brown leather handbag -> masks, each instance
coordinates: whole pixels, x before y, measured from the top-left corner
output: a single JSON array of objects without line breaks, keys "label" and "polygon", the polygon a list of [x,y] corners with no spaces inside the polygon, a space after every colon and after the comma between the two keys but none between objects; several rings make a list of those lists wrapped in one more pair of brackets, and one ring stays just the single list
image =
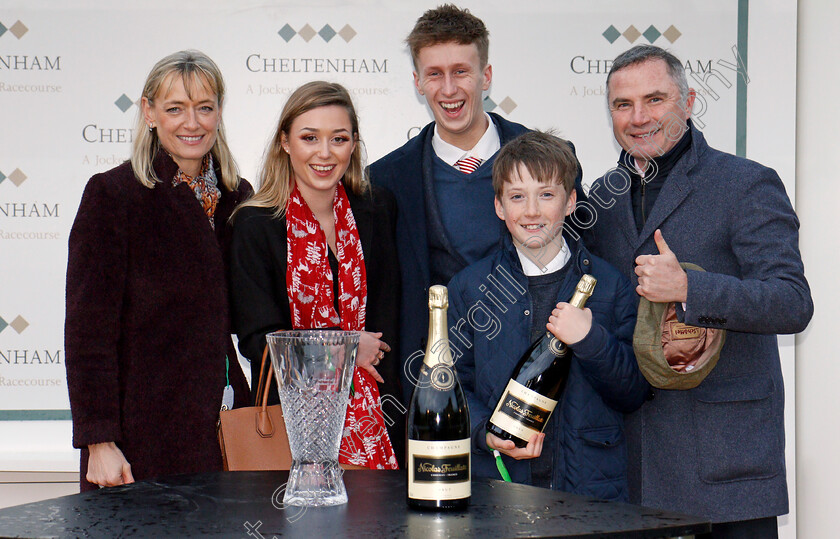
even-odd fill
[{"label": "brown leather handbag", "polygon": [[221,411],[217,427],[217,432],[222,454],[224,471],[275,470],[289,470],[292,463],[292,458],[284,420],[280,404],[267,406],[269,388],[273,373],[271,365],[266,366],[268,346],[264,350],[255,400],[257,406]]}]

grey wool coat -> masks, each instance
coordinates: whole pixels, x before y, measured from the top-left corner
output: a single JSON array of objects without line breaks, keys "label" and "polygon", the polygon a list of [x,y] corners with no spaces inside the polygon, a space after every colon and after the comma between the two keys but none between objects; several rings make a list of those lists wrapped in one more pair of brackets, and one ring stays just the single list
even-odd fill
[{"label": "grey wool coat", "polygon": [[635,258],[643,254],[658,254],[653,235],[658,228],[680,262],[693,262],[707,272],[688,271],[688,290],[684,322],[692,325],[727,329],[727,338],[717,366],[699,386],[690,390],[653,390],[644,405],[626,417],[631,502],[703,516],[717,523],[786,514],[788,507],[784,454],[784,391],[776,335],[801,332],[807,326],[814,309],[798,246],[798,221],[777,172],[760,164],[710,148],[701,132],[691,126],[692,144],[669,174],[643,230],[638,234],[632,211],[629,182],[612,170],[593,184],[589,199],[598,216],[586,240],[594,253],[612,263],[636,285]]}]

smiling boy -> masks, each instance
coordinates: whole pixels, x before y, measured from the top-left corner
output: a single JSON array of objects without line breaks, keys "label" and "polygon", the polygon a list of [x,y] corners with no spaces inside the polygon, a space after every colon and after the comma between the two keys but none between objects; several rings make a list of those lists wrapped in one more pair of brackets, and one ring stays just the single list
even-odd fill
[{"label": "smiling boy", "polygon": [[508,121],[497,114],[483,110],[483,92],[489,89],[493,73],[489,60],[489,34],[483,22],[467,10],[448,4],[425,12],[419,19],[406,40],[411,53],[415,88],[425,99],[435,119],[404,145],[372,164],[369,169],[370,181],[393,192],[397,201],[398,217],[396,228],[397,245],[402,277],[400,348],[405,398],[410,398],[420,361],[410,362],[409,357],[424,349],[427,332],[427,289],[434,284],[446,284],[455,273],[485,256],[498,244],[503,228],[493,214],[492,163],[502,145],[528,130],[524,126]]},{"label": "smiling boy", "polygon": [[[581,243],[563,232],[565,218],[575,209],[575,179],[580,165],[567,142],[544,132],[527,132],[502,147],[492,168],[496,213],[507,228],[499,245],[486,257],[456,274],[449,284],[450,306],[449,310],[450,342],[456,346],[456,369],[470,407],[474,476],[498,478],[492,450],[499,450],[514,481],[611,500],[627,501],[627,462],[622,415],[641,406],[649,388],[637,365],[631,345],[636,316],[636,299],[628,280],[606,262],[591,255]],[[488,433],[484,428],[520,356],[548,331],[570,347],[573,355],[566,388],[543,433],[534,435],[524,449]],[[583,311],[567,303],[583,273],[597,278],[594,292]],[[522,292],[506,303],[487,294],[486,281],[505,283]],[[497,333],[486,333],[487,324],[477,318],[478,305],[485,317],[497,320]]]}]

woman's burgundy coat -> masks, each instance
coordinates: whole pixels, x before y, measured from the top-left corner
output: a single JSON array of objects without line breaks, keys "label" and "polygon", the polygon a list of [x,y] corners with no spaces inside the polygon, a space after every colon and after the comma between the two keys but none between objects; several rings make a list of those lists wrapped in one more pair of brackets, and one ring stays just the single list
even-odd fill
[{"label": "woman's burgundy coat", "polygon": [[138,183],[128,162],[89,179],[70,235],[67,276],[65,338],[67,376],[73,424],[73,446],[81,449],[81,490],[96,488],[86,480],[89,444],[114,441],[123,452],[136,480],[181,473],[220,470],[223,465],[215,430],[225,384],[225,356],[229,357],[229,371],[237,405],[246,404],[249,390],[230,338],[225,262],[231,232],[226,222],[235,206],[251,194],[252,188],[244,179],[235,193],[224,188],[214,216],[215,232],[187,184],[171,185],[178,166],[165,152],[160,152],[153,165],[161,181],[152,190]]}]

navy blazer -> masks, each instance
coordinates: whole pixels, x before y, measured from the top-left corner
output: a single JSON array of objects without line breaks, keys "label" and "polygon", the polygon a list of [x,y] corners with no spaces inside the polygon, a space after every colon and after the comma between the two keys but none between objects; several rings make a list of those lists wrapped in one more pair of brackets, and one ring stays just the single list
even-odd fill
[{"label": "navy blazer", "polygon": [[788,510],[784,454],[784,391],[776,334],[801,332],[807,325],[814,310],[798,246],[798,221],[777,172],[760,164],[710,148],[701,132],[691,126],[692,145],[669,173],[644,229],[638,234],[632,211],[629,180],[613,169],[593,184],[589,199],[598,216],[587,242],[593,252],[614,265],[637,285],[634,259],[641,254],[659,254],[652,235],[658,228],[679,261],[697,264],[707,272],[688,271],[688,290],[684,322],[692,325],[727,329],[728,335],[717,366],[699,386],[690,390],[654,390],[645,404],[627,418],[631,502],[702,516],[717,522],[752,519],[785,514]]},{"label": "navy blazer", "polygon": [[[428,289],[431,284],[427,232],[427,222],[424,189],[424,175],[429,182],[433,173],[433,151],[431,143],[435,125],[433,121],[404,145],[370,165],[368,172],[371,183],[387,188],[394,194],[397,203],[396,238],[402,285],[401,294],[399,353],[401,364],[402,385],[406,403],[410,400],[420,361],[412,366],[413,376],[409,376],[406,361],[411,354],[424,350],[428,331]],[[506,120],[497,114],[489,113],[498,130],[502,145],[519,135],[528,131],[526,127]],[[490,207],[486,211],[493,212],[494,208]]]}]

